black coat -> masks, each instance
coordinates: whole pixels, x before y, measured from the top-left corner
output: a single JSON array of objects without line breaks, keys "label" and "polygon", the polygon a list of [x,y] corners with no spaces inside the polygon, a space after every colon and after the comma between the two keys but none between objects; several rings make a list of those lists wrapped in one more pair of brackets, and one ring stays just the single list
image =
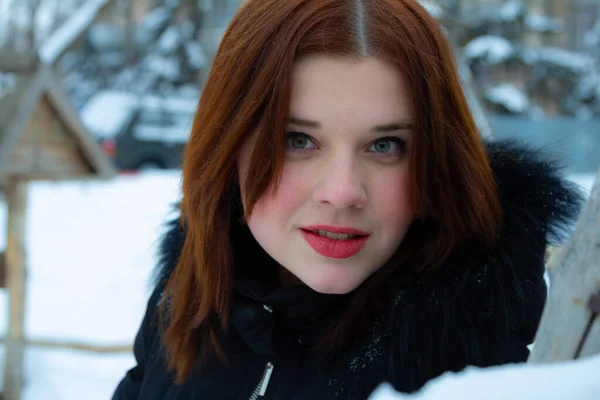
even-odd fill
[{"label": "black coat", "polygon": [[498,245],[492,250],[484,250],[478,243],[468,243],[452,254],[440,269],[411,283],[394,288],[394,296],[375,319],[370,339],[356,349],[332,354],[314,351],[311,346],[345,306],[348,296],[321,295],[304,286],[271,291],[264,276],[256,275],[269,260],[247,231],[236,232],[236,281],[230,328],[221,338],[230,366],[223,366],[216,360],[209,360],[207,366],[194,372],[183,385],[174,385],[172,373],[166,370],[156,320],[156,312],[165,282],[176,263],[185,233],[176,223],[162,241],[161,269],[156,289],[152,295],[134,346],[137,365],[127,373],[114,394],[113,400],[250,399],[268,369],[270,373],[264,399],[365,399],[380,382],[389,381],[400,391],[410,392],[418,389],[428,380],[446,371],[458,371],[468,365],[487,366],[526,361],[529,353],[527,346],[533,341],[547,295],[544,273],[544,257],[546,246],[557,241],[567,232],[579,210],[581,200],[570,184],[561,179],[555,164],[545,161],[540,154],[509,143],[488,144],[488,154],[500,191],[504,222]]}]

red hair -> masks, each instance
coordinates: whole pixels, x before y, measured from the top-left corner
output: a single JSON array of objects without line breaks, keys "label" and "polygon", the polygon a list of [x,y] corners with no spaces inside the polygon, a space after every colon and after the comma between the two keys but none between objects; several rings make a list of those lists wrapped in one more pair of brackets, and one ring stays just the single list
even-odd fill
[{"label": "red hair", "polygon": [[[168,282],[166,290],[170,298],[163,338],[169,366],[176,371],[178,383],[186,378],[199,358],[215,351],[223,361],[226,357],[218,341],[219,331],[227,329],[234,281],[233,251],[230,238],[230,221],[239,184],[236,161],[240,149],[254,132],[258,136],[248,175],[245,196],[249,212],[271,182],[277,185],[283,162],[286,127],[288,119],[293,65],[299,57],[315,53],[362,59],[369,56],[382,57],[396,65],[400,74],[404,74],[413,94],[414,155],[411,159],[411,194],[417,218],[395,257],[390,261],[392,269],[402,261],[420,271],[436,269],[465,239],[475,237],[487,246],[494,243],[501,213],[496,185],[475,123],[462,90],[450,47],[436,20],[415,0],[249,0],[241,9],[231,23],[223,39],[201,98],[184,158],[182,214],[187,232],[179,263]],[[349,327],[368,317],[365,303],[381,284],[379,276],[391,268],[383,268],[354,291],[352,303],[324,344],[330,347],[342,346],[358,339]]]}]

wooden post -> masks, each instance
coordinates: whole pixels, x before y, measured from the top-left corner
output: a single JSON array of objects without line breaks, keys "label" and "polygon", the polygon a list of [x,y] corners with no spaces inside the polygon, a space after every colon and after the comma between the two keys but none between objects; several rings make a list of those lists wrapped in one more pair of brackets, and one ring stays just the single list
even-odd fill
[{"label": "wooden post", "polygon": [[7,286],[9,297],[9,320],[4,371],[4,381],[3,400],[20,400],[23,376],[24,342],[24,321],[26,278],[25,231],[25,224],[27,189],[27,182],[14,180],[7,183],[5,190],[8,212],[6,257],[7,275]]},{"label": "wooden post", "polygon": [[551,292],[536,336],[534,348],[528,362],[533,363],[560,362],[600,353],[600,313],[593,310],[598,308],[598,295],[600,288],[600,171],[599,169],[591,195],[581,214],[576,228],[568,242],[551,257],[548,267],[551,278]]}]

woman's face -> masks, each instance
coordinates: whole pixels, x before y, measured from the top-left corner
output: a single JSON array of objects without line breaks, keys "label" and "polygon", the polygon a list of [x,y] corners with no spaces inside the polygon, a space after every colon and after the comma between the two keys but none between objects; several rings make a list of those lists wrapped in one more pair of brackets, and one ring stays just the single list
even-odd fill
[{"label": "woman's face", "polygon": [[[279,190],[275,196],[271,187],[257,202],[248,221],[249,228],[258,242],[268,254],[296,278],[318,292],[336,294],[349,293],[385,264],[402,241],[413,219],[413,207],[409,197],[409,164],[413,140],[411,94],[403,76],[390,64],[378,58],[368,58],[359,62],[323,55],[314,55],[298,61],[295,67],[287,137],[286,154]],[[241,189],[244,194],[244,183],[255,141],[251,139],[243,148],[238,161]]]}]

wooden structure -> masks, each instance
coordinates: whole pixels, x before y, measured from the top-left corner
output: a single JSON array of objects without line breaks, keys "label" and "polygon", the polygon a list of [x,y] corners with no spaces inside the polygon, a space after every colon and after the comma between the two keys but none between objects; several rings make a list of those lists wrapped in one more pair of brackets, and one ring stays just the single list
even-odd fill
[{"label": "wooden structure", "polygon": [[19,400],[23,380],[24,324],[26,281],[26,258],[25,227],[27,195],[27,183],[36,180],[61,180],[108,179],[116,174],[114,167],[104,155],[93,137],[82,124],[75,109],[50,66],[40,63],[37,57],[2,57],[0,61],[0,71],[16,73],[16,86],[13,92],[0,98],[0,186],[8,207],[7,245],[5,255],[6,281],[9,297],[9,316],[8,335],[6,339],[6,359],[4,367],[4,385],[3,400]]},{"label": "wooden structure", "polygon": [[551,292],[537,334],[533,351],[528,361],[530,363],[543,363],[567,361],[593,355],[600,354],[600,184],[600,169],[596,176],[596,181],[588,201],[580,216],[577,227],[567,243],[552,254],[548,267],[551,278]]}]

